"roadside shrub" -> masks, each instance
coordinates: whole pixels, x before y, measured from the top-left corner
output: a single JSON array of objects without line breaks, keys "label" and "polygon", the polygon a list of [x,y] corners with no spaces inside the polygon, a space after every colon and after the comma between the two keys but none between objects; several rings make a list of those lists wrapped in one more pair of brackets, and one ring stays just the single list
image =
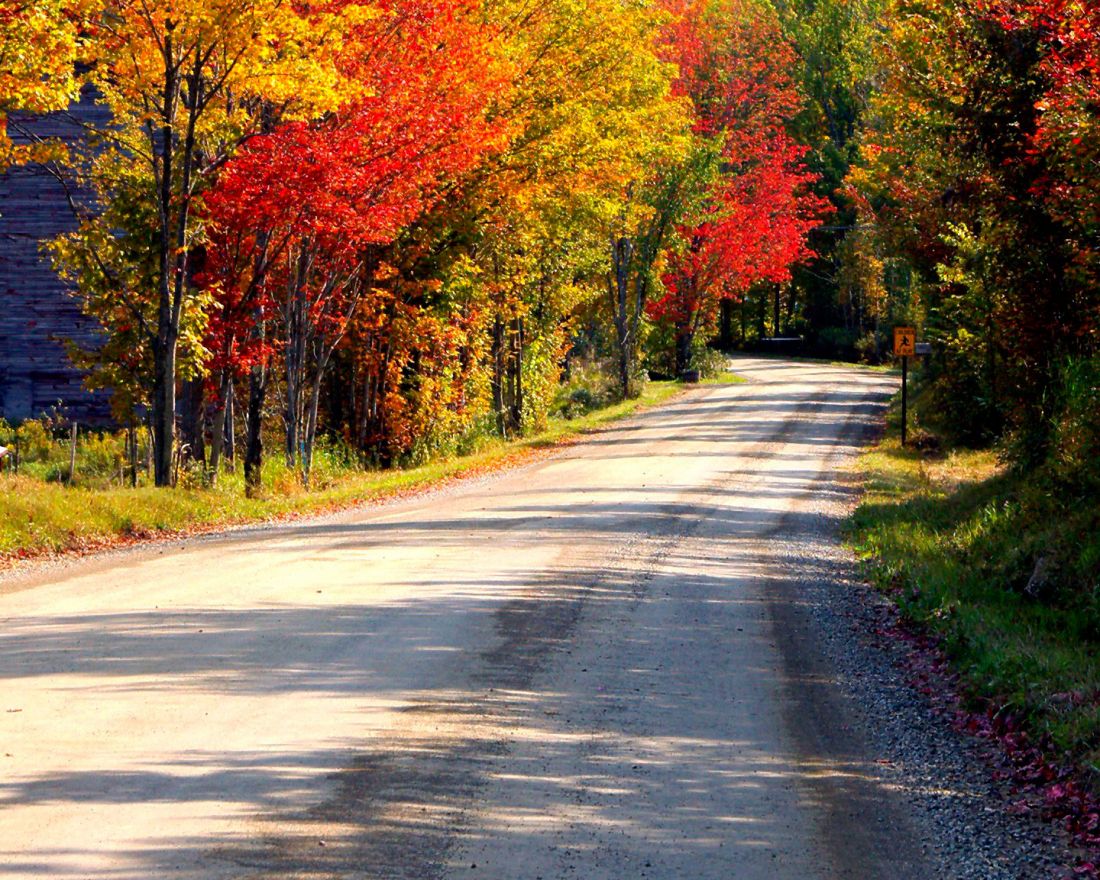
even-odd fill
[{"label": "roadside shrub", "polygon": [[946,370],[936,366],[923,368],[915,380],[922,397],[921,408],[924,419],[955,444],[977,449],[989,447],[1002,437],[1005,423],[1002,411],[991,396],[982,377],[966,369],[966,363],[954,362]]},{"label": "roadside shrub", "polygon": [[59,447],[51,433],[43,422],[38,420],[29,420],[22,423],[18,428],[18,444],[21,463],[39,462],[45,463],[58,458]]},{"label": "roadside shrub", "polygon": [[884,339],[874,331],[870,331],[854,341],[853,346],[860,360],[866,363],[877,364],[882,362],[882,352]]},{"label": "roadside shrub", "polygon": [[360,469],[358,456],[354,449],[341,438],[327,435],[317,437],[314,446],[310,479],[311,488],[321,489],[329,487],[348,474]]},{"label": "roadside shrub", "polygon": [[660,321],[651,327],[646,337],[644,345],[641,350],[643,354],[642,363],[650,375],[659,379],[677,379],[675,360],[676,343],[675,338],[675,330],[671,323],[666,321]]},{"label": "roadside shrub", "polygon": [[[24,421],[17,426],[0,420],[0,445],[18,447],[20,473],[49,482],[67,482],[70,477],[70,426],[63,416],[56,416]],[[101,487],[120,482],[125,474],[127,463],[127,444],[125,431],[116,432],[80,429],[78,433],[76,456],[76,482],[88,487]]]},{"label": "roadside shrub", "polygon": [[548,418],[553,410],[560,386],[561,371],[560,367],[564,353],[565,341],[563,332],[559,329],[556,333],[545,335],[532,335],[522,363],[522,379],[524,392],[521,429],[525,435],[545,430]]},{"label": "roadside shrub", "polygon": [[822,353],[842,358],[849,357],[855,353],[857,341],[859,337],[858,331],[842,327],[823,327],[817,335],[817,349]]},{"label": "roadside shrub", "polygon": [[78,435],[77,474],[111,479],[120,477],[125,464],[126,454],[126,442],[124,433],[97,433],[91,432]]},{"label": "roadside shrub", "polygon": [[490,443],[500,439],[496,429],[495,414],[488,412],[472,420],[466,431],[456,439],[454,451],[455,455],[465,455],[474,453],[484,448]]},{"label": "roadside shrub", "polygon": [[729,362],[727,356],[721,352],[705,345],[700,345],[692,352],[691,368],[699,371],[700,377],[705,379],[718,377],[727,371]]},{"label": "roadside shrub", "polygon": [[1058,410],[1053,420],[1048,467],[1051,476],[1063,490],[1094,499],[1100,491],[1100,357],[1073,359],[1065,364],[1060,374]]},{"label": "roadside shrub", "polygon": [[[620,391],[614,371],[614,366],[610,361],[593,358],[573,359],[570,365],[568,381],[559,387],[550,408],[550,414],[563,418],[576,418],[615,402],[619,399]],[[639,382],[639,388],[645,383]]]}]

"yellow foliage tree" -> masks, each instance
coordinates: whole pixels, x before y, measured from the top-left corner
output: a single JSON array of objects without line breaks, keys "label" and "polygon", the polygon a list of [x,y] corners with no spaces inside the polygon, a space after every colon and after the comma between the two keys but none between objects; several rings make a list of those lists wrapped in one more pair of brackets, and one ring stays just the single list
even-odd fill
[{"label": "yellow foliage tree", "polygon": [[80,42],[76,25],[80,7],[74,0],[0,0],[0,171],[31,158],[43,158],[43,144],[14,145],[8,133],[8,116],[16,112],[43,113],[65,109],[77,95],[76,64]]},{"label": "yellow foliage tree", "polygon": [[[90,80],[112,117],[110,125],[96,135],[96,155],[86,161],[87,184],[103,207],[128,198],[153,210],[136,210],[129,215],[152,223],[153,229],[102,229],[120,214],[95,209],[64,246],[70,253],[66,262],[97,266],[98,283],[112,289],[129,267],[112,264],[129,249],[117,246],[119,235],[147,236],[154,280],[153,302],[133,303],[132,316],[152,351],[154,368],[151,406],[156,484],[165,486],[171,482],[178,352],[182,320],[194,295],[192,255],[202,240],[202,222],[195,209],[206,181],[246,138],[279,119],[310,117],[333,110],[356,96],[358,85],[343,72],[346,41],[357,23],[376,13],[371,5],[350,2],[314,7],[274,0],[112,0],[99,10],[86,10],[82,25]],[[74,259],[73,250],[92,251]]]},{"label": "yellow foliage tree", "polygon": [[518,0],[488,0],[487,13],[500,29],[503,51],[516,73],[511,91],[494,111],[510,122],[510,144],[485,166],[472,189],[471,206],[477,221],[475,256],[491,303],[491,345],[493,404],[502,434],[538,424],[557,382],[559,365],[570,327],[568,319],[579,305],[598,296],[604,282],[608,236],[624,212],[640,208],[629,196],[632,182],[646,177],[671,154],[680,155],[688,146],[689,121],[685,106],[670,95],[676,67],[660,61],[656,45],[666,16],[652,4],[617,0],[549,0],[535,5]]}]

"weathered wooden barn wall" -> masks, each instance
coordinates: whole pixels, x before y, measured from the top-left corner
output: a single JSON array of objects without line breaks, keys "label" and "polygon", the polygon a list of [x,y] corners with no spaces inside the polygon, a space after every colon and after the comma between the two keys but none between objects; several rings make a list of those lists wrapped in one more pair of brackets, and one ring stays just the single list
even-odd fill
[{"label": "weathered wooden barn wall", "polygon": [[[88,393],[82,386],[82,374],[72,366],[65,349],[65,339],[87,344],[95,339],[96,324],[84,316],[42,252],[40,243],[76,226],[63,186],[43,169],[24,166],[0,175],[0,416],[11,421],[38,416],[60,402],[70,416],[85,422],[103,422],[108,414],[106,395]],[[87,99],[66,113],[30,120],[15,120],[41,136],[77,139],[81,133],[80,122],[104,123],[105,112]],[[14,140],[20,139],[14,126],[10,128]]]}]

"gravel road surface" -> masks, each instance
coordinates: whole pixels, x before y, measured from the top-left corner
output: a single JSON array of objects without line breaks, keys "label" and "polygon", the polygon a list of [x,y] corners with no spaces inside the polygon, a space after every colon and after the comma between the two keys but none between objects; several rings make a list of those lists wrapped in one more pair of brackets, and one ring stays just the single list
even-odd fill
[{"label": "gravel road surface", "polygon": [[33,571],[0,579],[0,878],[108,880],[251,878],[492,878],[496,880],[660,878],[1007,878],[1048,876],[1056,855],[1038,833],[1007,820],[966,747],[926,716],[885,654],[866,640],[860,610],[870,598],[856,583],[835,534],[857,488],[849,468],[897,384],[890,375],[805,363],[741,358],[735,367],[748,384],[701,387],[534,464],[413,499],[285,526],[247,530]]}]

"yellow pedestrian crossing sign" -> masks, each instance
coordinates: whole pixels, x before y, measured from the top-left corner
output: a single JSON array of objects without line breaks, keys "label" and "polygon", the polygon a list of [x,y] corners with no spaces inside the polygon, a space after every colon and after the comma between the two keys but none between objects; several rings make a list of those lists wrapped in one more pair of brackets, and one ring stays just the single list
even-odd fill
[{"label": "yellow pedestrian crossing sign", "polygon": [[909,327],[896,327],[894,331],[894,352],[895,356],[904,357],[911,357],[916,355],[916,335],[915,328]]}]

